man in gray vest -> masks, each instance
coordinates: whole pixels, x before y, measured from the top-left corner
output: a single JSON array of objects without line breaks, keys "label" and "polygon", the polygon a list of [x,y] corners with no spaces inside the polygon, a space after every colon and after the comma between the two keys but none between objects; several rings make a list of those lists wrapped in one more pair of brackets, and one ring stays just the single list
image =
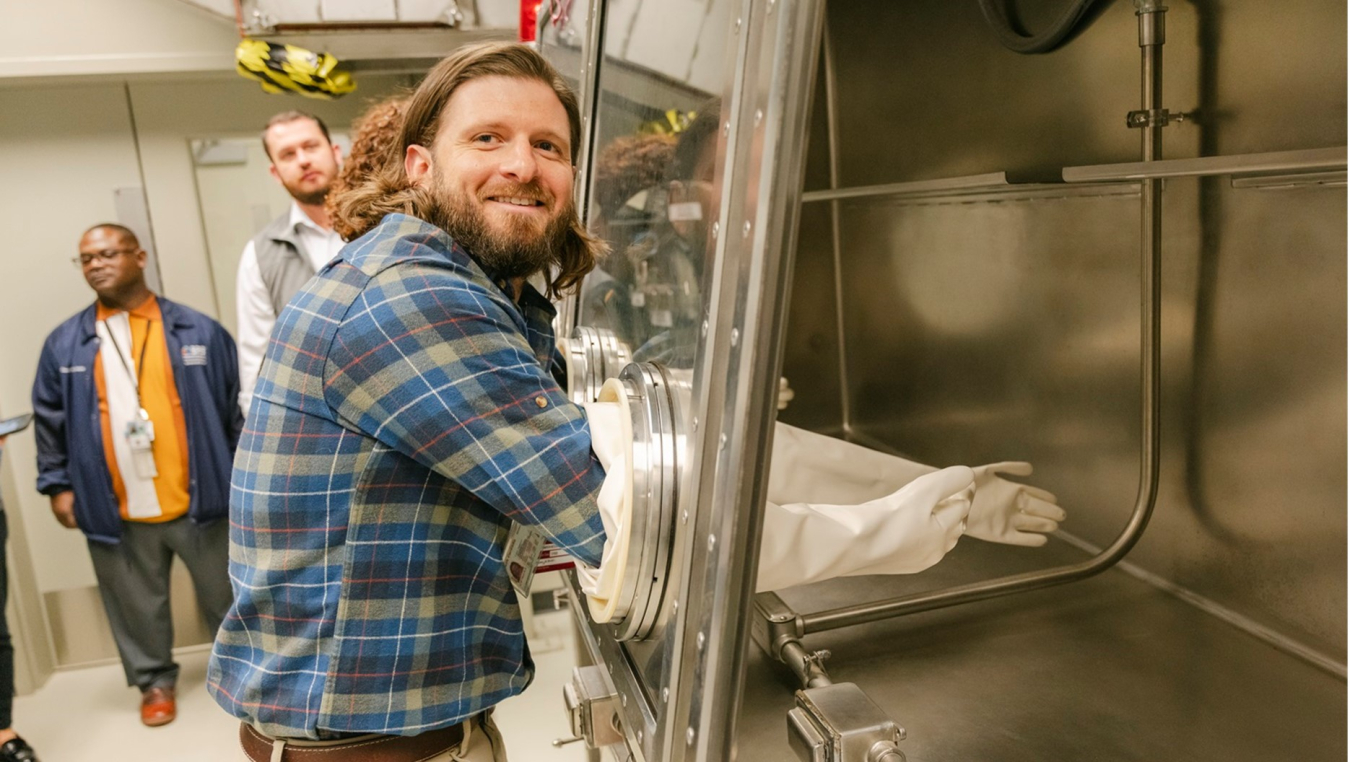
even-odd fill
[{"label": "man in gray vest", "polygon": [[240,405],[247,416],[254,386],[277,315],[289,300],[312,276],[337,254],[345,242],[334,232],[323,203],[340,167],[340,149],[331,142],[327,127],[317,116],[294,110],[272,116],[262,134],[263,145],[271,162],[270,173],[294,199],[288,211],[267,225],[246,245],[240,261],[236,285],[237,325],[236,329],[240,377]]}]

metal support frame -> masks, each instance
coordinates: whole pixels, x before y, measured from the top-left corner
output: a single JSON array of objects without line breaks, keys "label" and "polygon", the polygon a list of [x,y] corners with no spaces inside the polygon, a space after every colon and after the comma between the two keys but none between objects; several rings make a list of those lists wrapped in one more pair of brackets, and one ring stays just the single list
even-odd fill
[{"label": "metal support frame", "polygon": [[[1159,436],[1161,369],[1160,357],[1162,180],[1158,177],[1141,181],[1141,475],[1135,506],[1125,527],[1112,544],[1096,556],[1081,563],[891,599],[797,616],[791,626],[803,635],[1022,592],[1084,579],[1106,570],[1123,558],[1141,537],[1156,503],[1160,465],[1160,440]],[[1136,0],[1141,54],[1141,96],[1143,109],[1154,110],[1162,108],[1162,46],[1165,40],[1163,17],[1167,7],[1151,0]],[[1143,163],[1155,162],[1161,158],[1162,123],[1141,128]],[[769,652],[775,659],[783,660],[777,653]]]},{"label": "metal support frame", "polygon": [[762,593],[755,596],[750,636],[761,649],[790,668],[804,687],[795,694],[796,706],[787,713],[788,744],[803,762],[904,762],[905,757],[897,745],[906,737],[906,730],[893,720],[854,683],[833,683],[824,667],[829,651],[808,651],[802,643],[801,618],[775,593]]}]

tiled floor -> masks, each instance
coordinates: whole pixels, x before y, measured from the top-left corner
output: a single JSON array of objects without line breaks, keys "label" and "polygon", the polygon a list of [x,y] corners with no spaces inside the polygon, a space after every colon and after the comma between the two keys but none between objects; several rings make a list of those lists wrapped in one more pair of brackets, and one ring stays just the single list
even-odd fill
[{"label": "tiled floor", "polygon": [[[154,729],[141,726],[138,716],[139,692],[126,686],[119,664],[58,672],[36,693],[15,699],[14,726],[35,748],[43,762],[239,762],[243,759],[237,744],[238,723],[214,704],[203,687],[209,650],[202,648],[180,652],[179,717],[174,723]],[[584,762],[586,755],[582,743],[554,749],[552,740],[569,737],[561,690],[574,665],[573,635],[567,611],[535,615],[531,643],[537,667],[536,680],[526,692],[501,704],[496,716],[513,762]]]}]

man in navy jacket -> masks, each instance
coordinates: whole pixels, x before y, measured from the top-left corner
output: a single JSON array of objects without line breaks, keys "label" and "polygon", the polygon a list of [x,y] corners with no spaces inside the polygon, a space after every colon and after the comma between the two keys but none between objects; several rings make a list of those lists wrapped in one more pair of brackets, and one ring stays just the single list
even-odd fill
[{"label": "man in navy jacket", "polygon": [[145,254],[130,229],[107,223],[90,228],[81,239],[77,262],[98,300],[57,327],[44,343],[32,394],[38,455],[38,491],[50,497],[55,518],[65,527],[81,529],[86,536],[104,604],[129,683],[142,689],[141,719],[147,725],[164,725],[175,717],[174,686],[179,666],[173,662],[168,583],[173,554],[181,557],[191,573],[201,609],[214,633],[232,601],[227,569],[229,486],[234,450],[242,428],[236,346],[225,329],[209,317],[151,293],[144,280]]}]

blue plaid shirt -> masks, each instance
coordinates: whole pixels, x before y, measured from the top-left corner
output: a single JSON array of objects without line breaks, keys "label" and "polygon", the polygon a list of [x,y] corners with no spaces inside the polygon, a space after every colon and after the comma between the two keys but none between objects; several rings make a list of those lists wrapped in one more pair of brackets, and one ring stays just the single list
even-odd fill
[{"label": "blue plaid shirt", "polygon": [[512,521],[535,525],[560,547],[593,566],[600,562],[605,535],[595,500],[605,474],[591,451],[588,423],[549,371],[556,361],[550,304],[528,285],[517,304],[443,230],[397,213],[348,246],[279,314],[235,459],[230,502],[230,572],[236,599],[216,638],[208,674],[208,690],[227,711],[274,737],[324,738],[339,733],[416,734],[462,721],[523,690],[534,675],[520,614],[501,556]]}]

